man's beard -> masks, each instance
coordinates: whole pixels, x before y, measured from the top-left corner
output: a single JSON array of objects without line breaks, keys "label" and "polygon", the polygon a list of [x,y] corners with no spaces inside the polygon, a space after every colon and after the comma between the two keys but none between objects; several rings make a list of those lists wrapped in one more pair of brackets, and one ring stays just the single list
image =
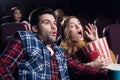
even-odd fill
[{"label": "man's beard", "polygon": [[55,43],[56,39],[54,40],[50,39],[50,37],[48,38],[46,38],[45,41],[46,44],[51,44]]},{"label": "man's beard", "polygon": [[[40,30],[36,33],[40,36],[41,36],[46,44],[51,44],[55,43],[56,39],[55,37],[55,41],[52,37],[49,36],[51,35],[47,35],[41,34]],[[49,32],[48,34],[50,34]]]}]

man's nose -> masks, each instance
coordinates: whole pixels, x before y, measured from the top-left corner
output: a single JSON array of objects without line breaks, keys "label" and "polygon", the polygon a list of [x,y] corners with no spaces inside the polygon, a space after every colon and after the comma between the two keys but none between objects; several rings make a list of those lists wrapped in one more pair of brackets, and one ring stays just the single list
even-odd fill
[{"label": "man's nose", "polygon": [[57,25],[53,23],[52,24],[52,28],[57,29]]}]

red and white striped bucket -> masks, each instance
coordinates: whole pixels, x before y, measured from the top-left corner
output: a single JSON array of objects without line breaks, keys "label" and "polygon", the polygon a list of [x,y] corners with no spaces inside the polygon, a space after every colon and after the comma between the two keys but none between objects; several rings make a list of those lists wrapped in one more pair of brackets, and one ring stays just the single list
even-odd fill
[{"label": "red and white striped bucket", "polygon": [[110,58],[112,62],[111,54],[110,56],[110,51],[108,50],[110,50],[108,46],[108,44],[105,37],[103,38],[98,39],[100,40],[96,40],[87,44],[87,45],[82,48],[83,51],[88,60],[91,61],[95,60],[100,54],[104,54],[103,55],[102,59],[105,59]]}]

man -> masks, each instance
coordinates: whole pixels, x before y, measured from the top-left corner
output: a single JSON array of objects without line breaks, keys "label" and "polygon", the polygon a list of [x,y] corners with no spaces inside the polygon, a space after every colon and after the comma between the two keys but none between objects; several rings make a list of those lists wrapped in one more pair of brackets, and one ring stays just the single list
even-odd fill
[{"label": "man", "polygon": [[57,39],[61,34],[61,22],[62,22],[64,17],[64,13],[62,9],[58,8],[60,9],[55,9],[54,14],[56,18],[57,22],[57,30],[58,28],[57,33]]},{"label": "man", "polygon": [[81,64],[69,57],[68,55],[64,54],[64,51],[56,45],[53,43],[56,41],[57,31],[56,21],[52,10],[48,8],[37,8],[39,9],[35,9],[30,15],[29,19],[31,26],[33,32],[22,31],[18,31],[13,38],[14,40],[11,41],[11,45],[7,46],[5,50],[1,53],[0,58],[0,80],[70,80],[68,72],[68,67],[69,69],[69,71],[76,75],[85,77],[87,79],[86,77],[88,77],[92,79],[93,80],[96,76],[98,74],[104,75],[105,74],[104,70],[90,67],[90,66],[83,64]]}]

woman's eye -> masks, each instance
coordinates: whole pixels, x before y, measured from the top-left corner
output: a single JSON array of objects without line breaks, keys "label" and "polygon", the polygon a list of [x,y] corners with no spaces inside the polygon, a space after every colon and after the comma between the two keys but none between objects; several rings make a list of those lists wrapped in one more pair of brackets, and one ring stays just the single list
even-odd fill
[{"label": "woman's eye", "polygon": [[77,27],[75,25],[71,25],[71,28]]}]

